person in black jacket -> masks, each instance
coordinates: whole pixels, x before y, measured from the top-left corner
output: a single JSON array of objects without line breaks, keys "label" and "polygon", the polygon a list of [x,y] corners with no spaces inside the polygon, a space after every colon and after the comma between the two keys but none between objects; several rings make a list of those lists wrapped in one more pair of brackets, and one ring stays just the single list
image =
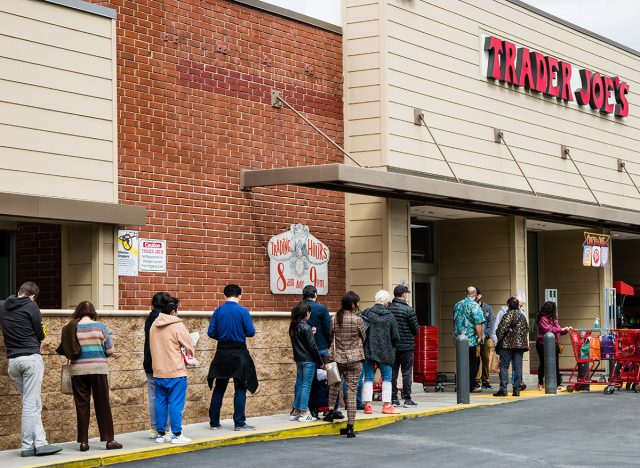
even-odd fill
[{"label": "person in black jacket", "polygon": [[[177,308],[180,299],[172,297],[168,292],[157,292],[152,299],[152,309],[145,321],[144,332],[145,330],[144,351],[143,366],[147,378],[148,390],[148,397],[150,421],[151,430],[149,438],[155,440],[157,436],[156,423],[155,398],[156,391],[155,380],[153,376],[152,358],[150,350],[149,336],[151,327],[163,309],[170,303],[174,303]],[[167,418],[167,426],[165,434],[169,440],[171,439],[170,426],[170,420]]]},{"label": "person in black jacket", "polygon": [[307,322],[311,314],[311,308],[307,302],[301,301],[291,310],[291,321],[289,329],[289,335],[292,343],[293,355],[296,365],[297,372],[296,377],[294,407],[293,411],[290,416],[290,420],[296,420],[300,422],[308,422],[316,420],[308,410],[308,403],[312,382],[315,376],[317,362],[323,362],[318,350],[314,337],[314,334]]},{"label": "person in black jacket", "polygon": [[8,375],[14,382],[22,398],[21,439],[22,445],[21,457],[48,455],[59,452],[62,448],[54,445],[48,444],[41,417],[42,406],[41,399],[41,387],[44,376],[44,364],[40,350],[41,342],[46,338],[46,330],[42,322],[41,313],[35,301],[39,293],[39,287],[34,282],[25,282],[20,288],[17,295],[12,295],[4,301],[0,301],[0,319],[8,361]]},{"label": "person in black jacket", "polygon": [[400,337],[400,341],[396,345],[396,356],[392,371],[392,404],[399,405],[397,385],[397,381],[400,367],[402,371],[402,396],[404,400],[404,407],[412,407],[417,405],[411,398],[412,377],[414,358],[415,337],[418,331],[418,322],[416,312],[407,302],[408,298],[409,290],[406,285],[399,285],[394,288],[394,298],[388,308],[395,316]]}]

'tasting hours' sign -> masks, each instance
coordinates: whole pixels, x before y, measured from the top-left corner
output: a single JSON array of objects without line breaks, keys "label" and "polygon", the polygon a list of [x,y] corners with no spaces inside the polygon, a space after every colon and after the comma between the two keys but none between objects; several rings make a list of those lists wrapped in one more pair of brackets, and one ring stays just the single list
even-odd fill
[{"label": "'tasting hours' sign", "polygon": [[272,237],[268,243],[267,249],[270,260],[270,289],[273,294],[300,294],[305,285],[313,285],[317,288],[319,296],[328,294],[328,264],[330,256],[329,249],[326,245],[310,234],[309,229],[306,225],[298,224],[292,224],[290,230]]},{"label": "'tasting hours' sign", "polygon": [[483,71],[488,79],[500,81],[571,104],[581,106],[587,106],[604,114],[610,114],[620,118],[629,116],[629,105],[627,97],[629,93],[629,85],[616,76],[607,76],[589,69],[577,67],[565,61],[541,53],[494,36],[484,36]]}]

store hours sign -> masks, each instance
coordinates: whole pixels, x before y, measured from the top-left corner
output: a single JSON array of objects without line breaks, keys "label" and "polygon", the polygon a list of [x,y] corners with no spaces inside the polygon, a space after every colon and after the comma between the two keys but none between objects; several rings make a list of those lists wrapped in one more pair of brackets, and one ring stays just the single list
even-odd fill
[{"label": "store hours sign", "polygon": [[328,294],[328,264],[330,256],[329,249],[326,245],[310,234],[308,226],[301,224],[292,224],[289,231],[276,235],[269,240],[267,248],[270,261],[270,289],[273,294],[300,294],[305,285],[313,285],[317,288],[319,296]]}]

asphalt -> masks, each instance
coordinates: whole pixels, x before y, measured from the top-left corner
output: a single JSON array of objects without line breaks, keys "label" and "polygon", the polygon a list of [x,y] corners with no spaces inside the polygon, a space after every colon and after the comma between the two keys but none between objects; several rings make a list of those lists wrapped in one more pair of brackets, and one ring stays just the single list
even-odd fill
[{"label": "asphalt", "polygon": [[640,394],[622,391],[610,396],[597,392],[566,395],[561,398],[540,398],[524,400],[508,405],[487,406],[398,422],[387,426],[359,433],[355,439],[331,436],[254,443],[172,455],[156,459],[122,464],[132,468],[153,464],[154,468],[182,466],[197,467],[211,466],[278,467],[320,466],[345,467],[364,466],[371,467],[457,467],[470,466],[567,467],[638,466],[640,462],[639,426],[640,416]]}]

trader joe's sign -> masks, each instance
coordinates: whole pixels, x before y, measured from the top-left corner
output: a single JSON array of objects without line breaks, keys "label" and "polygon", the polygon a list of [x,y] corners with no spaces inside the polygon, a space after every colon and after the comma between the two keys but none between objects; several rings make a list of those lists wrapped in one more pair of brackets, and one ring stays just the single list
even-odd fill
[{"label": "trader joe's sign", "polygon": [[314,285],[317,289],[319,295],[326,295],[328,291],[328,274],[329,248],[323,243],[309,233],[309,229],[306,225],[298,224],[292,224],[290,230],[275,236],[269,240],[267,248],[270,261],[270,289],[273,294],[300,294],[305,285]]},{"label": "trader joe's sign", "polygon": [[583,244],[583,266],[590,267],[607,267],[609,260],[609,256],[610,236],[608,235],[585,232],[584,234],[585,240]]}]

